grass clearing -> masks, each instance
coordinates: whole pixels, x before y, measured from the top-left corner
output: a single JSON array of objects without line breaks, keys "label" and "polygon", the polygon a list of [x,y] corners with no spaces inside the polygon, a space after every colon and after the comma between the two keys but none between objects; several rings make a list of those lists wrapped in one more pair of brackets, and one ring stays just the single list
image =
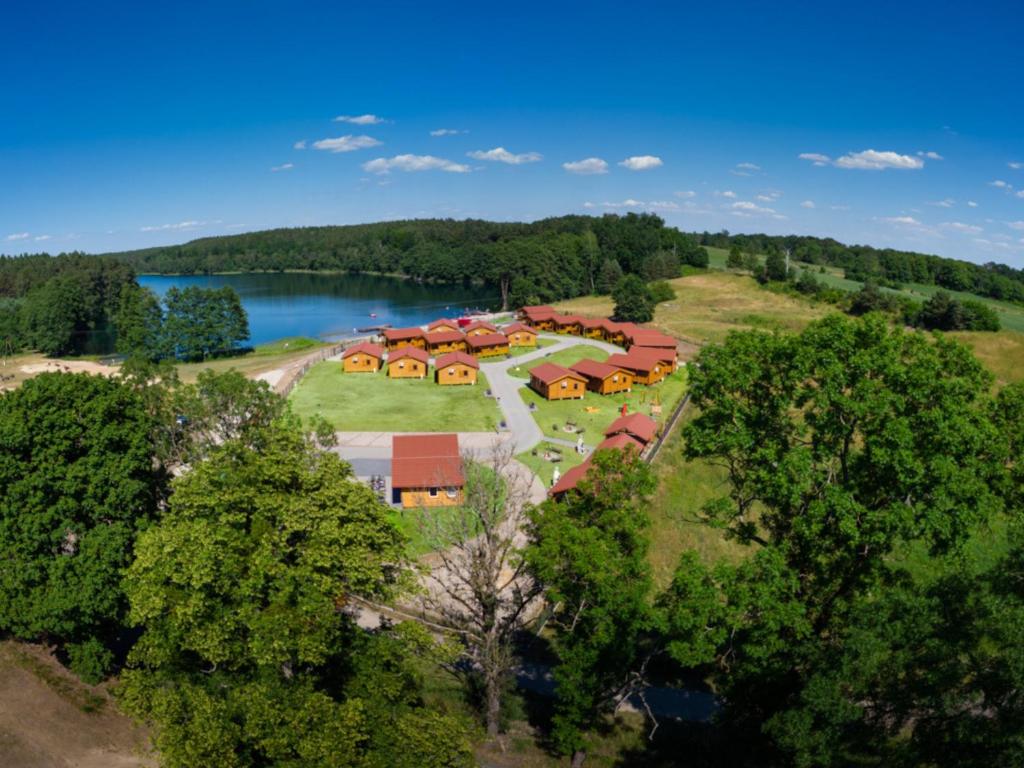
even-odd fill
[{"label": "grass clearing", "polygon": [[542,338],[538,338],[536,346],[531,347],[527,346],[510,347],[510,351],[507,357],[512,358],[521,356],[535,352],[539,349],[555,344],[557,340]]},{"label": "grass clearing", "polygon": [[1008,330],[996,332],[954,332],[947,335],[968,345],[979,359],[995,375],[998,387],[1024,380],[1024,333]]},{"label": "grass clearing", "polygon": [[291,337],[256,346],[251,352],[242,355],[193,363],[182,363],[177,366],[178,374],[184,382],[194,382],[202,371],[209,369],[219,373],[235,370],[250,378],[295,362],[316,349],[328,346],[326,343],[304,337]]},{"label": "grass clearing", "polygon": [[528,379],[530,370],[544,363],[550,363],[568,367],[584,358],[603,362],[609,357],[608,353],[597,347],[580,344],[541,357],[519,366],[509,369],[509,375],[517,378]]},{"label": "grass clearing", "polygon": [[[542,442],[529,451],[518,454],[515,458],[530,469],[546,488],[552,486],[553,474],[556,465],[563,476],[570,469],[582,463],[584,457],[579,454],[572,448],[546,442]],[[544,458],[544,453],[549,450],[555,450],[561,453],[562,459],[557,462],[552,462]]]},{"label": "grass clearing", "polygon": [[487,387],[486,377],[481,373],[475,386],[439,386],[433,382],[433,371],[424,379],[391,379],[382,372],[343,374],[340,361],[323,361],[313,366],[292,392],[289,400],[295,412],[305,420],[319,414],[340,431],[411,432],[493,431],[501,417],[495,401],[484,394]]},{"label": "grass clearing", "polygon": [[[629,412],[650,413],[652,404],[659,399],[663,412],[654,418],[662,423],[685,393],[687,377],[686,370],[683,366],[659,384],[651,387],[637,386],[632,392],[603,396],[588,391],[583,400],[548,401],[528,387],[522,388],[519,393],[528,406],[535,405],[534,418],[546,436],[574,441],[581,435],[566,432],[562,428],[569,420],[583,429],[582,435],[585,445],[595,446],[603,440],[603,431],[619,414],[623,404],[627,404]],[[596,408],[596,412],[587,412],[587,407]]]}]

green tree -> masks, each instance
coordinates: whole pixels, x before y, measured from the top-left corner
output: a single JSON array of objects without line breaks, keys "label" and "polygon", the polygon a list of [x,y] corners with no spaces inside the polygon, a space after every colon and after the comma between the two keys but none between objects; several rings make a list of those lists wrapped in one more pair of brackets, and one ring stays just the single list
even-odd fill
[{"label": "green tree", "polygon": [[786,260],[784,254],[777,250],[772,250],[767,254],[764,269],[764,276],[768,281],[779,282],[785,282],[789,278]]},{"label": "green tree", "polygon": [[644,660],[655,652],[648,640],[653,622],[650,568],[647,559],[649,518],[644,508],[655,485],[650,468],[635,452],[597,451],[584,481],[562,502],[548,502],[532,511],[532,542],[527,551],[527,561],[554,612],[549,623],[558,660],[554,670],[556,699],[552,738],[560,753],[572,754],[574,767],[585,760],[588,734],[619,700],[632,692]]},{"label": "green tree", "polygon": [[965,325],[962,305],[946,291],[939,290],[925,302],[919,313],[917,324],[929,330],[961,330]]},{"label": "green tree", "polygon": [[648,291],[652,302],[656,304],[672,300],[676,298],[676,293],[674,287],[667,281],[663,280],[659,280],[648,284]]},{"label": "green tree", "polygon": [[93,682],[106,670],[112,657],[104,650],[121,630],[126,604],[121,587],[121,572],[131,561],[135,536],[154,517],[164,478],[153,460],[152,425],[138,394],[116,380],[93,376],[45,373],[0,397],[0,563],[0,628],[27,640],[48,637],[66,645],[76,668]]},{"label": "green tree", "polygon": [[168,355],[163,329],[163,311],[155,294],[148,289],[132,285],[126,285],[122,291],[117,311],[114,317],[114,325],[117,333],[116,348],[119,353],[131,357],[139,357],[149,360],[159,360]]},{"label": "green tree", "polygon": [[602,263],[600,273],[597,280],[596,289],[599,294],[610,294],[623,275],[622,270],[617,261],[613,259],[607,259]]},{"label": "green tree", "polygon": [[248,320],[237,293],[229,285],[219,289],[203,289],[196,286],[190,286],[183,289],[172,287],[165,296],[166,316],[164,330],[167,342],[177,356],[186,360],[201,360],[211,357],[230,353],[243,341],[249,338]]},{"label": "green tree", "polygon": [[404,541],[371,489],[353,480],[350,469],[333,454],[318,450],[292,426],[269,428],[259,450],[230,439],[177,481],[167,511],[159,523],[141,534],[126,580],[131,622],[144,629],[121,680],[122,701],[129,711],[154,723],[160,756],[168,766],[324,765],[329,766],[378,765],[373,750],[383,741],[377,732],[421,734],[421,740],[440,739],[438,745],[411,740],[390,750],[406,752],[405,764],[458,765],[468,761],[440,762],[429,755],[465,755],[463,733],[454,721],[441,722],[422,707],[411,672],[403,664],[408,652],[391,644],[395,639],[368,638],[346,611],[356,596],[385,600],[401,586]]},{"label": "green tree", "polygon": [[726,268],[731,269],[740,270],[745,268],[745,260],[741,249],[738,244],[734,243],[730,245],[726,261]]},{"label": "green tree", "polygon": [[[899,680],[901,656],[885,656],[886,631],[923,640],[911,623],[891,627],[876,618],[900,612],[889,607],[919,602],[913,591],[901,594],[897,587],[910,581],[894,554],[914,546],[937,557],[962,545],[973,530],[1004,508],[999,492],[1004,474],[999,435],[989,415],[987,392],[992,378],[963,345],[891,327],[880,315],[855,320],[835,315],[812,325],[800,335],[732,334],[721,347],[706,348],[691,373],[691,396],[699,414],[685,429],[686,455],[722,465],[729,476],[730,493],[703,508],[707,520],[756,551],[721,578],[727,640],[720,652],[724,663],[719,680],[726,702],[723,723],[739,732],[731,742],[749,746],[761,764],[848,765],[853,754],[878,761],[894,738],[914,721],[893,716],[875,688],[879,679]],[[876,674],[855,672],[870,661]]]},{"label": "green tree", "polygon": [[69,354],[82,346],[88,329],[83,316],[85,298],[79,283],[70,277],[57,277],[43,284],[26,295],[21,312],[25,339],[30,346],[47,355],[54,356]]},{"label": "green tree", "polygon": [[614,317],[619,320],[639,323],[652,321],[654,314],[654,303],[651,298],[648,288],[640,277],[631,274],[625,276],[617,282],[611,295],[614,301]]}]

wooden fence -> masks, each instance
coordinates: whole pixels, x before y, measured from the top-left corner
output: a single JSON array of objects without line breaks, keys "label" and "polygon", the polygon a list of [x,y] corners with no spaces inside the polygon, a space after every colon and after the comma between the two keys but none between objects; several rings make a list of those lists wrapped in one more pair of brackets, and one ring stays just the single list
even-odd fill
[{"label": "wooden fence", "polygon": [[276,393],[286,398],[298,383],[315,364],[341,353],[348,347],[366,339],[353,339],[320,349],[303,360],[302,364],[295,368],[287,370],[274,387]]}]

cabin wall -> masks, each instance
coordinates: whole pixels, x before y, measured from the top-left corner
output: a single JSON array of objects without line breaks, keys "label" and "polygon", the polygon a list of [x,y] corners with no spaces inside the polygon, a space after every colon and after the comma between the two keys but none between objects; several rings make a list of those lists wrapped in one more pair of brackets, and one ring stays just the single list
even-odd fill
[{"label": "cabin wall", "polygon": [[427,364],[411,359],[408,358],[388,363],[388,375],[392,378],[424,378],[427,374]]},{"label": "cabin wall", "polygon": [[366,353],[359,353],[343,359],[343,371],[347,373],[353,373],[364,372],[371,373],[379,370],[380,360]]},{"label": "cabin wall", "polygon": [[436,379],[438,384],[445,385],[454,385],[475,384],[477,379],[477,371],[469,366],[462,364],[457,364],[444,367],[436,370]]},{"label": "cabin wall", "polygon": [[453,506],[463,503],[463,492],[461,488],[455,489],[454,496],[449,496],[446,488],[437,488],[435,497],[430,494],[430,489],[424,488],[420,489],[401,489],[400,494],[402,508],[415,508]]}]

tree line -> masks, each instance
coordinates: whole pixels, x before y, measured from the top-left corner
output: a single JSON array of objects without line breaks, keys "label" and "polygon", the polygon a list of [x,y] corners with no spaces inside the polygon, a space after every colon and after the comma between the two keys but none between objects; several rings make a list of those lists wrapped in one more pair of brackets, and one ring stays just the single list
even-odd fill
[{"label": "tree line", "polygon": [[482,282],[500,293],[504,307],[552,301],[593,293],[607,293],[623,274],[635,274],[649,280],[679,277],[683,265],[707,267],[708,255],[695,239],[667,226],[656,214],[605,215],[604,217],[566,216],[525,223],[505,223],[476,220],[410,220],[358,225],[280,229],[197,240],[181,245],[112,254],[140,272],[194,274],[233,271],[330,270],[401,275],[428,281],[449,282]]},{"label": "tree line", "polygon": [[896,288],[908,283],[935,285],[953,291],[961,291],[1016,303],[1024,303],[1024,270],[992,262],[981,265],[961,260],[914,252],[876,248],[865,245],[847,245],[830,238],[794,235],[778,236],[759,234],[731,234],[727,231],[712,233],[704,231],[697,238],[702,245],[726,249],[735,247],[744,253],[758,254],[789,253],[792,260],[841,268],[849,279]]},{"label": "tree line", "polygon": [[[538,722],[545,748],[582,766],[621,703],[634,696],[645,715],[649,737],[621,759],[697,766],[971,766],[1017,764],[1024,748],[1024,666],[1020,641],[1024,621],[1024,385],[992,392],[992,377],[963,344],[895,327],[876,313],[855,319],[837,313],[794,335],[746,331],[703,349],[689,376],[695,415],[683,428],[685,457],[721,467],[725,480],[693,521],[741,545],[742,555],[728,562],[707,562],[696,552],[684,552],[668,585],[656,587],[649,562],[654,470],[632,452],[598,451],[588,474],[567,497],[531,506],[497,471],[468,461],[466,501],[454,518],[428,514],[448,577],[435,589],[413,590],[414,569],[388,509],[331,449],[334,433],[324,424],[299,424],[265,383],[209,371],[187,386],[167,367],[131,362],[120,379],[47,373],[0,397],[0,627],[16,637],[54,642],[73,670],[89,681],[117,672],[122,707],[150,723],[164,765],[469,766],[473,740],[501,737],[518,657],[540,644],[556,683],[551,714]],[[719,711],[708,724],[673,724],[643,697],[649,683],[698,685],[706,679],[719,696]],[[410,620],[360,629],[356,610],[424,591],[453,633],[441,641]],[[423,680],[434,669],[458,674],[480,721],[430,699]]]}]

